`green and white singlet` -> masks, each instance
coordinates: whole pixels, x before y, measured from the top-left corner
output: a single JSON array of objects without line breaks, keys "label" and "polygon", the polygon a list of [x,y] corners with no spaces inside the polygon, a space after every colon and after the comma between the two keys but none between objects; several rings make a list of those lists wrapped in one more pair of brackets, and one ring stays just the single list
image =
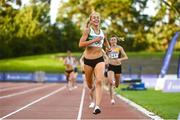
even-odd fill
[{"label": "green and white singlet", "polygon": [[104,42],[104,34],[102,30],[100,28],[100,33],[98,34],[97,35],[91,27],[90,28],[90,32],[88,36],[88,39],[86,40],[91,40],[97,37],[102,37],[102,39],[98,42],[93,43],[88,46],[97,47],[102,47]]}]

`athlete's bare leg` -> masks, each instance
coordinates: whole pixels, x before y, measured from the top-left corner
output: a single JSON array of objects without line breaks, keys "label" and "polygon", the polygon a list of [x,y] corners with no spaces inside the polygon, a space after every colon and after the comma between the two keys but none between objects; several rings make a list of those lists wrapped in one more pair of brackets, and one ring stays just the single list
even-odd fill
[{"label": "athlete's bare leg", "polygon": [[121,74],[115,74],[115,86],[117,89],[120,83],[120,80]]},{"label": "athlete's bare leg", "polygon": [[95,84],[96,88],[95,86],[96,90],[95,88],[96,92],[95,91],[96,95],[95,94],[96,98],[96,106],[100,106],[100,104],[102,97],[102,91],[103,93],[102,86],[103,80],[105,80],[104,73],[105,67],[105,63],[103,62],[101,62],[97,64],[94,71],[95,75],[96,83]]},{"label": "athlete's bare leg", "polygon": [[88,88],[89,88],[89,92],[91,103],[89,107],[92,108],[94,107],[94,90],[93,81],[93,77],[94,69],[91,67],[87,65],[84,65],[85,77]]},{"label": "athlete's bare leg", "polygon": [[110,94],[111,102],[113,105],[115,103],[114,98],[114,86],[115,82],[114,84],[115,80],[115,75],[113,71],[108,71],[108,75],[109,85],[109,90]]}]

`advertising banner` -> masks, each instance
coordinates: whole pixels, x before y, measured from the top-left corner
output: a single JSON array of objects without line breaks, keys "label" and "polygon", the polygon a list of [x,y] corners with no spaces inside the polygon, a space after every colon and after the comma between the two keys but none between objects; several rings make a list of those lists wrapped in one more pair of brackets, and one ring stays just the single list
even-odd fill
[{"label": "advertising banner", "polygon": [[33,73],[5,73],[5,77],[4,75],[5,80],[14,81],[33,81]]},{"label": "advertising banner", "polygon": [[169,66],[170,60],[172,55],[173,49],[177,40],[179,36],[180,32],[176,32],[176,33],[172,39],[169,45],[164,58],[162,67],[160,72],[160,76],[159,77],[163,78],[166,74]]},{"label": "advertising banner", "polygon": [[3,75],[3,73],[0,73],[0,81],[3,81],[4,80]]},{"label": "advertising banner", "polygon": [[170,80],[165,80],[163,91],[164,92],[180,92],[180,80],[176,80],[172,79],[173,80],[168,79]]}]

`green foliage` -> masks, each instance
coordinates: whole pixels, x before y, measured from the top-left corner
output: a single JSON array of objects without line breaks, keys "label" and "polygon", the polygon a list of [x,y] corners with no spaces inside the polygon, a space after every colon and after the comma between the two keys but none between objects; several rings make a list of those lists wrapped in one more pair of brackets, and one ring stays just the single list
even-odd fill
[{"label": "green foliage", "polygon": [[62,42],[58,44],[63,44],[63,50],[67,50],[67,49],[75,51],[78,51],[79,50],[78,45],[80,37],[80,29],[79,29],[67,18],[65,18],[61,21],[64,26],[62,30],[61,30],[62,32],[63,40],[59,42]]},{"label": "green foliage", "polygon": [[[66,51],[67,49],[71,49],[78,52],[79,48],[77,44],[79,40],[80,36],[80,31],[79,29],[73,22],[66,18],[63,18],[60,22],[53,25],[50,24],[50,18],[49,14],[50,6],[49,1],[41,0],[32,0],[30,5],[26,6],[21,6],[20,9],[15,9],[10,5],[7,4],[7,1],[3,1],[1,2],[0,11],[0,46],[0,58],[14,57],[26,55],[40,54],[45,53],[49,53],[61,51]],[[16,1],[18,5],[21,5],[21,1]],[[62,24],[64,27],[61,28],[59,24]]]},{"label": "green foliage", "polygon": [[[176,31],[180,31],[180,23],[179,8],[180,2],[173,0],[159,1],[159,6],[157,9],[158,13],[154,16],[150,16],[143,14],[143,10],[147,7],[147,2],[150,0],[70,0],[61,2],[61,6],[59,9],[57,21],[55,24],[51,25],[49,12],[50,8],[50,0],[30,0],[30,4],[26,6],[22,6],[22,1],[20,0],[12,1],[14,0],[0,0],[0,58],[14,57],[18,56],[38,54],[45,53],[49,53],[63,51],[70,49],[73,51],[79,51],[78,43],[81,36],[81,31],[85,24],[88,17],[90,13],[94,10],[100,13],[102,18],[102,29],[110,36],[115,34],[120,37],[124,37],[126,41],[120,43],[125,49],[127,51],[141,51],[145,50],[152,51],[163,51],[167,48],[168,44]],[[175,48],[176,50],[180,50],[180,41],[178,41]],[[15,4],[20,7],[16,10],[10,3],[10,2]]]},{"label": "green foliage", "polygon": [[[110,37],[113,33],[120,37],[124,37],[126,41],[123,45],[127,51],[140,51],[144,50],[155,51],[165,51],[166,47],[171,39],[175,32],[180,31],[180,27],[177,26],[180,24],[180,18],[178,13],[179,9],[177,7],[180,3],[175,0],[170,0],[166,1],[172,6],[169,6],[161,1],[159,1],[159,8],[156,8],[158,12],[155,17],[143,14],[143,10],[147,7],[147,3],[149,0],[106,0],[80,0],[76,1],[74,0],[70,0],[63,3],[63,6],[59,8],[59,18],[62,18],[64,16],[69,18],[70,20],[75,19],[75,23],[83,28],[85,24],[86,20],[91,12],[95,10],[101,14],[102,18],[102,26]],[[169,15],[169,22],[164,22],[164,17]],[[180,49],[179,42],[177,42],[176,50]],[[169,42],[164,43],[165,40]],[[157,33],[157,28],[159,30]]]},{"label": "green foliage", "polygon": [[[175,32],[180,31],[180,14],[176,11],[179,10],[175,8],[176,5],[180,4],[180,2],[179,2],[175,0],[168,0],[165,2],[164,0],[159,2],[161,6],[155,17],[153,17],[153,20],[157,22],[156,23],[152,28],[151,26],[150,31],[147,36],[147,39],[149,42],[151,38],[150,47],[151,45],[151,49],[159,50],[163,50],[166,49],[169,43],[173,36],[174,36]],[[180,45],[179,47],[180,42],[178,38],[177,43],[175,49],[178,50],[180,49]],[[150,38],[148,37],[151,36]]]},{"label": "green foliage", "polygon": [[4,56],[11,56],[12,54],[12,52],[9,45],[10,42],[13,41],[14,37],[13,33],[17,32],[16,31],[14,21],[15,20],[11,17],[9,16],[15,16],[17,13],[17,11],[12,9],[13,8],[3,3],[2,4],[1,8],[3,9],[0,9],[0,34],[1,32],[0,37],[0,58]]}]

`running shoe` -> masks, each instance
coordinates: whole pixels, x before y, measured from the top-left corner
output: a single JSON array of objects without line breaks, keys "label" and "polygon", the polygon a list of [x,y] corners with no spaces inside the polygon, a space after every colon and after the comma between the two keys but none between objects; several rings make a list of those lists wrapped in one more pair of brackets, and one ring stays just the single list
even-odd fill
[{"label": "running shoe", "polygon": [[115,100],[113,99],[111,99],[111,103],[112,105],[115,104]]},{"label": "running shoe", "polygon": [[93,102],[91,102],[89,106],[89,108],[94,108],[95,107],[95,103]]},{"label": "running shoe", "polygon": [[94,109],[93,114],[97,115],[97,114],[101,113],[101,111],[99,107],[100,106],[96,106]]}]

